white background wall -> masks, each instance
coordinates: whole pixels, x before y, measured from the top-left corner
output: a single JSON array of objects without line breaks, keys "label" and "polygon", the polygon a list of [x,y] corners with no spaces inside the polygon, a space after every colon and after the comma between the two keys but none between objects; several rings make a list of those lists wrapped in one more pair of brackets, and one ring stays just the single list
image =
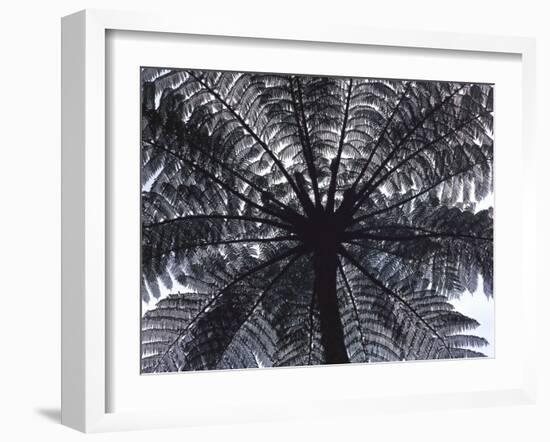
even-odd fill
[{"label": "white background wall", "polygon": [[[163,10],[181,14],[182,22],[193,19],[194,14],[212,13],[228,17],[245,13],[253,19],[283,20],[290,15],[299,15],[305,20],[323,20],[383,27],[534,36],[538,38],[538,111],[539,133],[545,133],[550,114],[544,103],[550,100],[548,84],[550,77],[550,16],[543,1],[525,0],[518,2],[475,0],[446,1],[442,0],[323,1],[273,0],[269,2],[237,0],[226,1],[110,0],[63,0],[51,1],[4,1],[0,16],[0,181],[1,185],[0,208],[1,311],[0,316],[0,438],[5,441],[32,440],[82,440],[86,437],[59,425],[60,247],[60,17],[85,7],[143,10]],[[549,386],[548,329],[543,323],[540,329],[540,405],[491,409],[476,409],[447,412],[368,416],[361,420],[339,420],[320,422],[302,422],[99,435],[93,440],[110,441],[144,441],[153,438],[215,440],[375,440],[410,440],[411,432],[420,440],[523,440],[527,441],[550,440],[550,430],[548,426],[550,391]],[[548,242],[549,211],[541,205],[539,212],[539,268],[541,276],[546,272],[543,249]],[[549,163],[548,144],[539,139],[539,192],[544,195],[548,182],[544,162]],[[550,307],[542,280],[539,287],[541,302],[533,311],[543,312]]]}]

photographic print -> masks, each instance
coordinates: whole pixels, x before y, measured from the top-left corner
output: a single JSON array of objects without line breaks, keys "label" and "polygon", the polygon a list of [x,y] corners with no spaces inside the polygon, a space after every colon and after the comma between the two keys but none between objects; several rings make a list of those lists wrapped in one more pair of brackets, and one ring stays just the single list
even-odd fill
[{"label": "photographic print", "polygon": [[141,373],[467,358],[493,357],[493,85],[456,81],[339,77],[278,73],[258,73],[143,67],[141,74]]}]

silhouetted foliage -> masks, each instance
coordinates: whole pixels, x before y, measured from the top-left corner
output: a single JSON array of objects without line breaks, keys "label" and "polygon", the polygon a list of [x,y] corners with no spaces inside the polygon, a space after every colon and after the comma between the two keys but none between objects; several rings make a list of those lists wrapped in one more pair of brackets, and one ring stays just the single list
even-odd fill
[{"label": "silhouetted foliage", "polygon": [[471,349],[488,344],[483,338],[467,334],[479,324],[454,309],[450,301],[468,291],[474,292],[480,280],[487,296],[492,296],[493,265],[492,210],[475,210],[479,202],[492,194],[492,86],[482,84],[327,77],[146,68],[142,70],[142,291],[143,300],[160,297],[162,283],[170,291],[175,280],[188,290],[163,298],[142,319],[142,372],[446,358],[478,357],[484,355]]}]

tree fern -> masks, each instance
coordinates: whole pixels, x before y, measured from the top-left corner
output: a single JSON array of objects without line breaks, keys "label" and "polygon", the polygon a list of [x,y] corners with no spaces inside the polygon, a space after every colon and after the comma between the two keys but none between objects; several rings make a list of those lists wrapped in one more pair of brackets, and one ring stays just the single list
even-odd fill
[{"label": "tree fern", "polygon": [[[300,75],[223,72],[145,67],[142,71],[142,300],[159,300],[142,318],[142,371],[146,373],[189,370],[480,357],[487,340],[474,335],[478,322],[455,310],[451,301],[466,291],[475,292],[481,280],[486,296],[492,296],[493,242],[493,209],[478,210],[479,203],[492,196],[493,120],[493,86],[467,83],[318,77]],[[163,297],[176,283],[187,290]]]}]

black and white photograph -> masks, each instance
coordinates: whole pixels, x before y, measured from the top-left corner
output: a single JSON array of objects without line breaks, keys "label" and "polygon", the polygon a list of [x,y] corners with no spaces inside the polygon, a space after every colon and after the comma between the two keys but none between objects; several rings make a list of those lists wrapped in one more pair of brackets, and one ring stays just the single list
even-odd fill
[{"label": "black and white photograph", "polygon": [[141,373],[486,357],[493,353],[493,85],[461,82],[317,76],[297,74],[234,72],[144,67],[141,71],[141,246],[142,286]]},{"label": "black and white photograph", "polygon": [[2,162],[3,348],[0,441],[149,442],[153,439],[203,442],[360,441],[405,442],[550,441],[550,373],[547,279],[550,243],[550,206],[546,190],[550,157],[545,127],[550,115],[550,28],[544,2],[397,0],[389,2],[295,0],[178,2],[168,0],[50,1],[5,2],[2,20]]}]

